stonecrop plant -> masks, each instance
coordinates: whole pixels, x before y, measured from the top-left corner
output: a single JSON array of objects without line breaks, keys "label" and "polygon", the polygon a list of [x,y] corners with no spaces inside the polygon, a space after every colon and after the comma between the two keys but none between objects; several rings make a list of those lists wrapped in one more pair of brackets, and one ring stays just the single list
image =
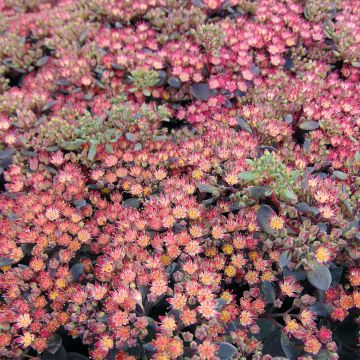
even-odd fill
[{"label": "stonecrop plant", "polygon": [[360,0],[0,0],[0,359],[23,360],[181,360],[356,360],[360,355]]}]

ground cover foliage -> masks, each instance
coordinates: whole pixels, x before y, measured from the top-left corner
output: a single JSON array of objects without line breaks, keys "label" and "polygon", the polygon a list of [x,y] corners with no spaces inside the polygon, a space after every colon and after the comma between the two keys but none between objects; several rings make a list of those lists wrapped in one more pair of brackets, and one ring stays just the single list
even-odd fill
[{"label": "ground cover foliage", "polygon": [[87,359],[212,359],[281,359],[324,360],[360,358],[358,347],[360,294],[359,242],[360,98],[360,2],[356,0],[43,0],[0,0],[0,359],[82,360]]}]

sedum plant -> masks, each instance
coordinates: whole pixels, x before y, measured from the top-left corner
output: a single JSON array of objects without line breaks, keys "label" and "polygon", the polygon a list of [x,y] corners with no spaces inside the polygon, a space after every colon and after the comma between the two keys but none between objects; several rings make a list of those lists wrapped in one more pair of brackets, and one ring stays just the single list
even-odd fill
[{"label": "sedum plant", "polygon": [[359,1],[277,0],[1,0],[0,11],[0,359],[8,360],[146,360],[269,360],[273,359],[330,360],[359,358],[358,343],[360,304],[360,182]]},{"label": "sedum plant", "polygon": [[298,170],[289,170],[287,166],[275,155],[267,150],[265,150],[263,155],[254,160],[248,159],[247,162],[250,166],[250,170],[238,174],[238,178],[247,182],[257,185],[267,185],[272,189],[275,194],[284,200],[291,203],[297,203],[297,197],[294,190],[297,188],[296,182],[300,174]]},{"label": "sedum plant", "polygon": [[150,88],[154,87],[157,83],[159,79],[158,71],[153,70],[137,69],[130,72],[130,76],[129,77],[134,87],[129,90],[130,92],[134,92],[139,90],[143,91],[142,92],[145,96],[149,96],[151,95]]}]

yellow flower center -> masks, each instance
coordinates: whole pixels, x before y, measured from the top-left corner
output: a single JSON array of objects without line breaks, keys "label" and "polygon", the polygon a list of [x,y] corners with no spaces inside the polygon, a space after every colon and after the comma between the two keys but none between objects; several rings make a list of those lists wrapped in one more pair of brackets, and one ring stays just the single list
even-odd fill
[{"label": "yellow flower center", "polygon": [[330,260],[330,254],[328,250],[324,247],[320,247],[317,251],[316,253],[316,257],[319,262],[326,262]]},{"label": "yellow flower center", "polygon": [[225,275],[229,277],[234,277],[236,274],[236,270],[234,266],[230,265],[226,267],[225,270]]},{"label": "yellow flower center", "polygon": [[270,226],[275,230],[279,230],[283,228],[284,226],[284,222],[282,218],[278,216],[273,216],[270,222]]}]

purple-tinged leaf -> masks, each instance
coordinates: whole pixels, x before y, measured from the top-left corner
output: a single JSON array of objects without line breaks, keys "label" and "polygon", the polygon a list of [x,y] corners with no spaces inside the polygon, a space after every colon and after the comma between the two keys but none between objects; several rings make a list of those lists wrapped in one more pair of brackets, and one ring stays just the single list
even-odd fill
[{"label": "purple-tinged leaf", "polygon": [[46,349],[49,353],[54,354],[58,351],[62,343],[62,339],[61,336],[55,333],[49,338],[47,347]]},{"label": "purple-tinged leaf", "polygon": [[333,307],[329,304],[327,304],[318,301],[314,304],[310,306],[309,305],[309,310],[313,312],[318,316],[323,317],[327,317],[330,315],[332,308]]},{"label": "purple-tinged leaf", "polygon": [[315,287],[320,290],[326,291],[328,290],[330,286],[332,281],[332,277],[328,267],[315,261],[311,263],[312,270],[306,271],[306,276],[309,282]]},{"label": "purple-tinged leaf", "polygon": [[2,257],[0,257],[0,267],[3,267],[11,265],[14,261],[13,259]]},{"label": "purple-tinged leaf", "polygon": [[319,128],[319,123],[315,121],[306,121],[302,123],[301,123],[299,127],[301,129],[306,131],[310,131],[315,130]]},{"label": "purple-tinged leaf", "polygon": [[42,67],[43,66],[48,62],[49,58],[49,56],[45,56],[43,57],[38,60],[37,61],[35,65],[38,67]]},{"label": "purple-tinged leaf", "polygon": [[127,208],[139,208],[140,204],[139,199],[135,198],[131,198],[124,200],[122,203],[123,206]]},{"label": "purple-tinged leaf", "polygon": [[73,265],[70,270],[74,282],[78,281],[81,276],[83,273],[84,269],[84,265],[81,263],[76,263],[78,264]]},{"label": "purple-tinged leaf", "polygon": [[68,360],[67,354],[65,348],[61,344],[57,351],[53,354],[47,350],[44,351],[41,355],[41,359],[44,360]]},{"label": "purple-tinged leaf", "polygon": [[86,356],[76,352],[70,352],[68,353],[67,354],[67,360],[91,360]]},{"label": "purple-tinged leaf", "polygon": [[256,322],[257,325],[259,326],[260,330],[255,336],[257,340],[262,341],[269,336],[276,330],[278,329],[278,328],[274,322],[269,319],[263,318],[259,318]]},{"label": "purple-tinged leaf", "polygon": [[306,214],[311,212],[310,206],[303,202],[301,203],[299,203],[295,205],[295,207],[300,213],[304,213]]},{"label": "purple-tinged leaf", "polygon": [[269,186],[254,186],[249,189],[249,196],[256,199],[264,198],[271,195],[272,191]]},{"label": "purple-tinged leaf", "polygon": [[266,301],[271,304],[276,300],[276,296],[275,289],[271,282],[265,281],[263,281],[260,286],[260,289],[261,293]]},{"label": "purple-tinged leaf", "polygon": [[302,352],[298,344],[294,342],[296,341],[291,341],[287,335],[283,332],[281,332],[281,345],[283,350],[285,354],[289,360],[296,360]]},{"label": "purple-tinged leaf", "polygon": [[270,206],[266,205],[262,205],[259,209],[256,216],[258,225],[260,226],[262,230],[271,235],[275,236],[275,232],[273,228],[270,225],[271,218],[277,214],[275,212]]},{"label": "purple-tinged leaf", "polygon": [[250,126],[243,118],[244,117],[238,116],[236,117],[237,121],[237,122],[240,128],[249,133],[252,134],[253,131],[252,130]]},{"label": "purple-tinged leaf", "polygon": [[237,348],[231,344],[226,342],[223,342],[219,345],[218,356],[220,359],[221,360],[229,360],[233,358],[237,351]]},{"label": "purple-tinged leaf", "polygon": [[279,257],[279,261],[278,262],[280,267],[283,268],[288,265],[291,260],[291,254],[290,250],[285,250],[284,253],[283,251]]},{"label": "purple-tinged leaf", "polygon": [[210,89],[208,85],[204,83],[197,83],[190,86],[190,91],[191,95],[195,97],[196,99],[205,101],[209,99],[211,97],[216,95],[216,93],[214,90]]},{"label": "purple-tinged leaf", "polygon": [[173,76],[168,79],[168,84],[172,87],[178,89],[181,87],[181,81],[176,77]]}]

